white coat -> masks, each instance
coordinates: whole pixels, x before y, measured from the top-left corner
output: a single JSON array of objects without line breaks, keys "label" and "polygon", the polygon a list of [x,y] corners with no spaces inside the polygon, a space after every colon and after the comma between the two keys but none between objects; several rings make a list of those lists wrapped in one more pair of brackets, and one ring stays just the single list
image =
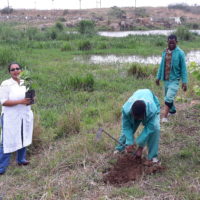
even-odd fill
[{"label": "white coat", "polygon": [[[27,106],[22,104],[17,104],[19,105],[11,106],[2,106],[2,128],[1,137],[3,144],[3,149],[4,153],[10,153],[18,150],[31,144],[32,143],[33,123],[33,113],[31,109],[31,106]],[[20,84],[19,84],[14,80],[11,77],[10,79],[3,81],[0,87],[0,98],[1,104],[8,100],[17,100],[24,99],[25,97],[26,88],[22,85],[24,80],[20,80]]]}]

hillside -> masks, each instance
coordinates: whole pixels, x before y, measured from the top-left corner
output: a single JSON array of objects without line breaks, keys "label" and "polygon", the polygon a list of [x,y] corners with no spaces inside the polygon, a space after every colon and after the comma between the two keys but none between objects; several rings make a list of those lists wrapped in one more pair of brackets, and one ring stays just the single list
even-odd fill
[{"label": "hillside", "polygon": [[53,25],[57,21],[61,21],[68,27],[72,27],[76,26],[79,21],[85,19],[93,20],[99,28],[101,30],[107,30],[116,31],[123,30],[146,29],[144,28],[153,29],[158,29],[163,28],[167,29],[172,28],[184,23],[185,24],[191,25],[192,28],[199,28],[200,14],[199,7],[194,11],[187,11],[179,9],[169,9],[166,7],[157,7],[131,8],[122,8],[114,7],[110,8],[93,9],[75,10],[19,10],[15,10],[10,14],[0,14],[0,20],[5,22],[9,21],[13,21],[22,23],[26,23],[27,25],[38,26],[42,28]]}]

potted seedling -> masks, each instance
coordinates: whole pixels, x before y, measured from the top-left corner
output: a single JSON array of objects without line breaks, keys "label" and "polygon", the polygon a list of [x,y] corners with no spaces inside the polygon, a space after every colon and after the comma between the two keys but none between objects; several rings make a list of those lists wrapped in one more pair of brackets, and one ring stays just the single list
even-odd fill
[{"label": "potted seedling", "polygon": [[31,75],[30,71],[25,68],[20,74],[20,79],[24,80],[24,83],[23,84],[26,88],[25,98],[29,98],[31,99],[31,103],[29,104],[34,104],[34,100],[35,94],[34,85]]}]

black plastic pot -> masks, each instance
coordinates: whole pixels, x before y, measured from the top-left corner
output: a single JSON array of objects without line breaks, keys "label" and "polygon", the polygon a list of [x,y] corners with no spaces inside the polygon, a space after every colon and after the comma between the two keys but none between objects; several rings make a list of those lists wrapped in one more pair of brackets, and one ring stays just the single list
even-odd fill
[{"label": "black plastic pot", "polygon": [[25,94],[25,98],[30,98],[31,99],[31,103],[29,104],[34,104],[35,90],[28,90]]}]

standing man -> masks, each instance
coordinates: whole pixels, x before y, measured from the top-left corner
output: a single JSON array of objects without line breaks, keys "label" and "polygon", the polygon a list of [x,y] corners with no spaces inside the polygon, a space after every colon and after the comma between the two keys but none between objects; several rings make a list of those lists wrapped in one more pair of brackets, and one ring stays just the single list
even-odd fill
[{"label": "standing man", "polygon": [[[157,155],[158,157],[158,152],[160,133],[160,104],[158,98],[148,89],[140,89],[135,92],[122,107],[122,122],[121,135],[118,142],[122,144],[116,146],[116,151],[120,152],[126,148],[128,152],[132,150],[134,145],[138,145],[135,155],[138,159],[142,156],[143,148],[147,143],[148,149],[148,161],[158,162]],[[135,142],[134,135],[137,129],[141,122],[145,126],[141,133],[137,138]]]},{"label": "standing man", "polygon": [[182,87],[183,91],[187,91],[187,71],[184,52],[177,46],[177,39],[176,35],[171,34],[173,35],[168,36],[168,48],[166,48],[162,54],[162,58],[160,66],[157,73],[156,82],[157,85],[160,85],[160,80],[164,81],[164,90],[165,94],[164,101],[165,101],[164,112],[163,117],[161,121],[164,122],[168,122],[167,118],[169,113],[171,114],[175,114],[176,113],[176,109],[174,105],[174,100],[179,88],[179,82],[181,79],[182,83]]}]

